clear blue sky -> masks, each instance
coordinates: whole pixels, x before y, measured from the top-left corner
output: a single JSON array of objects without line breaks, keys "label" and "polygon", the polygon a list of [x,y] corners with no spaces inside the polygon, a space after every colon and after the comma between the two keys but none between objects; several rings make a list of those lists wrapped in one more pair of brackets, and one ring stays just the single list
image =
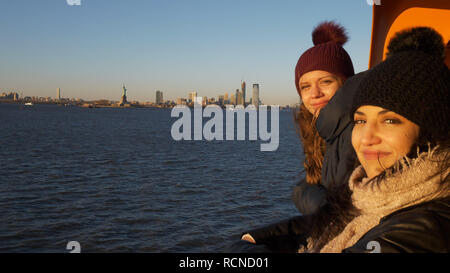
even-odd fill
[{"label": "clear blue sky", "polygon": [[253,83],[260,83],[260,96],[263,102],[269,104],[290,104],[298,101],[294,83],[294,68],[300,54],[312,46],[311,31],[321,21],[334,20],[345,26],[351,38],[345,47],[353,59],[356,72],[367,69],[369,55],[372,7],[364,0],[287,0],[88,0],[81,0],[81,6],[68,6],[65,0],[0,0],[0,92],[17,91],[25,96],[55,97],[57,88],[61,88],[63,97],[120,100],[122,83],[127,87],[129,100],[154,101],[156,89],[164,92],[164,100],[187,96],[188,92],[197,91],[200,96],[216,97],[225,92],[231,93],[240,87],[241,79],[247,82],[247,94],[251,93]]}]

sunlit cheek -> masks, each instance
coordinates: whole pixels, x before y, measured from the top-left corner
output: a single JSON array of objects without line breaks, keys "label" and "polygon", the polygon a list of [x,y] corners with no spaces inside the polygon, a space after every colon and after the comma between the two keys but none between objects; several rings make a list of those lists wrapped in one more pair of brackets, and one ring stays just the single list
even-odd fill
[{"label": "sunlit cheek", "polygon": [[302,96],[302,101],[308,111],[312,114],[314,114],[315,109],[314,108],[313,106],[312,108],[311,102],[311,98],[306,96],[304,96],[303,98]]},{"label": "sunlit cheek", "polygon": [[391,135],[385,137],[385,141],[387,150],[385,151],[389,151],[392,153],[388,157],[384,158],[382,162],[385,168],[388,168],[394,165],[397,161],[401,159],[409,153],[413,144],[415,140],[414,134],[410,134],[410,132],[406,133],[403,131],[397,132],[393,131]]},{"label": "sunlit cheek", "polygon": [[302,94],[301,98],[302,102],[307,106],[310,105],[310,96],[307,95],[309,94],[303,93]]},{"label": "sunlit cheek", "polygon": [[391,147],[393,147],[393,154],[395,154],[395,160],[398,160],[405,156],[410,152],[416,137],[413,132],[407,131],[405,132],[400,132],[395,136],[392,137],[391,142]]}]

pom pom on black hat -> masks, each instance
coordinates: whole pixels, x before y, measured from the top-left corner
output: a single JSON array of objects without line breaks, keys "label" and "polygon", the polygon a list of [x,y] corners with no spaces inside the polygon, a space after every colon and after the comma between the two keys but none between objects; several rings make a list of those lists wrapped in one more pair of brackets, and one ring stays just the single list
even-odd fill
[{"label": "pom pom on black hat", "polygon": [[398,32],[390,41],[388,47],[387,58],[399,52],[407,51],[412,50],[417,50],[436,57],[444,59],[445,55],[443,40],[442,36],[437,32],[431,28],[427,27],[417,27]]},{"label": "pom pom on black hat", "polygon": [[330,21],[321,23],[313,30],[312,34],[312,38],[314,45],[316,45],[333,41],[342,46],[348,41],[348,37],[344,27],[334,22]]}]

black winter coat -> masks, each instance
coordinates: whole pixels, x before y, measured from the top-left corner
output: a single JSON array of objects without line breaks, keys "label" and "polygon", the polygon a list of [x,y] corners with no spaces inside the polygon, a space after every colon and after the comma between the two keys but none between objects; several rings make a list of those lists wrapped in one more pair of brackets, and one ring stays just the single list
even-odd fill
[{"label": "black winter coat", "polygon": [[346,80],[343,86],[336,93],[326,106],[321,110],[317,120],[316,125],[319,135],[325,140],[327,145],[321,174],[322,176],[320,185],[312,185],[303,180],[294,188],[293,201],[300,212],[304,215],[313,214],[322,206],[326,203],[326,190],[332,186],[338,186],[343,183],[347,183],[349,177],[355,166],[355,162],[356,156],[351,143],[351,137],[353,126],[353,119],[350,114],[353,98],[357,91],[360,83],[366,73],[362,72]]},{"label": "black winter coat", "polygon": [[[424,203],[397,211],[381,219],[380,223],[365,234],[356,244],[349,248],[343,250],[344,253],[357,253],[378,251],[381,253],[427,253],[431,252],[450,253],[450,198],[445,198]],[[371,248],[370,245],[375,245],[375,248]]]},{"label": "black winter coat", "polygon": [[[356,244],[349,248],[343,250],[344,253],[363,253],[372,252],[391,253],[450,252],[450,198],[447,198],[435,200],[399,210],[381,219],[379,224],[367,232]],[[256,229],[249,232],[258,244],[263,244],[267,246],[269,251],[280,252],[296,252],[300,246],[306,244],[306,237],[305,235],[308,231],[307,217],[301,217],[299,216],[267,227],[263,229]]]}]

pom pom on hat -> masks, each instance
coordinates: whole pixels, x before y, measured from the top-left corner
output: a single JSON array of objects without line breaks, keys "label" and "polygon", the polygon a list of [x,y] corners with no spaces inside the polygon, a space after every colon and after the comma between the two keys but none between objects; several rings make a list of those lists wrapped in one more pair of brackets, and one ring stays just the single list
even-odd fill
[{"label": "pom pom on hat", "polygon": [[438,57],[443,59],[445,55],[443,40],[442,36],[438,33],[432,29],[428,27],[416,27],[410,29],[404,30],[397,33],[395,35],[390,41],[388,47],[387,57],[391,56],[396,53],[406,51],[413,50],[417,50],[430,55]]},{"label": "pom pom on hat", "polygon": [[330,21],[331,22],[324,22],[320,24],[313,30],[312,34],[312,38],[314,45],[316,45],[333,41],[342,46],[348,41],[348,37],[344,28],[334,22]]}]

